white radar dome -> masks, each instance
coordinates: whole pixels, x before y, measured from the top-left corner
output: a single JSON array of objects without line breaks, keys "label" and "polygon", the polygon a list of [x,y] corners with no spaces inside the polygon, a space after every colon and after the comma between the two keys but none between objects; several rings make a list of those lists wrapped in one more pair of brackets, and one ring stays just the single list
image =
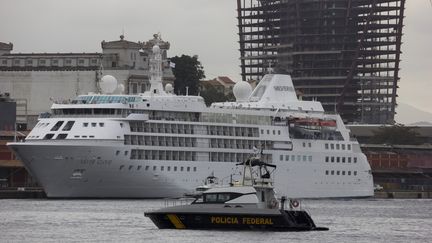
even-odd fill
[{"label": "white radar dome", "polygon": [[106,75],[101,78],[100,86],[102,93],[107,94],[112,93],[116,90],[117,86],[117,82],[116,78],[110,75]]},{"label": "white radar dome", "polygon": [[165,91],[169,93],[172,93],[174,89],[172,85],[173,84],[169,84],[169,83],[165,85]]},{"label": "white radar dome", "polygon": [[154,45],[152,49],[153,53],[157,54],[158,53],[160,52],[160,47],[158,45]]},{"label": "white radar dome", "polygon": [[233,93],[236,98],[236,101],[239,102],[243,102],[247,101],[249,97],[252,92],[252,88],[250,84],[248,82],[244,81],[240,81],[235,84],[233,88]]}]

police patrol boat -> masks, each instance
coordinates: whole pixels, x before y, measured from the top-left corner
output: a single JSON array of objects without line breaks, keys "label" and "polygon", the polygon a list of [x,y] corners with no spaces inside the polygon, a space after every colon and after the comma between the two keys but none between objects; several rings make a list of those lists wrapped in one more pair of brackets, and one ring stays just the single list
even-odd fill
[{"label": "police patrol boat", "polygon": [[272,175],[277,165],[263,162],[259,156],[255,156],[238,165],[243,165],[242,178],[239,183],[232,183],[227,187],[219,187],[211,188],[203,192],[201,196],[194,201],[189,205],[184,205],[165,208],[149,212],[145,212],[144,215],[150,218],[157,227],[161,229],[230,229],[290,231],[328,230],[328,228],[321,227],[317,227],[310,216],[306,211],[294,209],[293,205],[298,206],[297,201],[292,201],[288,210],[284,207],[286,199],[284,196],[280,202],[276,197],[274,189],[274,183]]}]

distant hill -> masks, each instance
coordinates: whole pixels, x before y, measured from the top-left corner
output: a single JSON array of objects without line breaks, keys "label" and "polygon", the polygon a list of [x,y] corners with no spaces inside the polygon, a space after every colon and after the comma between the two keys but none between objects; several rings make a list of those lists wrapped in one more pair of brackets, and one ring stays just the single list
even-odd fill
[{"label": "distant hill", "polygon": [[432,113],[421,110],[415,107],[408,104],[403,103],[399,103],[396,109],[397,114],[396,114],[395,118],[396,122],[408,125],[432,125]]}]

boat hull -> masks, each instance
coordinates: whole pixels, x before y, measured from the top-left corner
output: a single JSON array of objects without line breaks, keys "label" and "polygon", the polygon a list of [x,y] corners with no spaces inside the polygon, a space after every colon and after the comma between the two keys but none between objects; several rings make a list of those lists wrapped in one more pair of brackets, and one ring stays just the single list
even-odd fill
[{"label": "boat hull", "polygon": [[275,210],[274,213],[257,213],[255,208],[255,212],[243,213],[239,213],[234,211],[230,211],[214,213],[202,213],[196,212],[192,213],[182,212],[177,213],[173,212],[151,212],[145,213],[145,216],[149,217],[159,229],[204,229],[253,230],[289,231],[300,231],[323,230],[328,230],[328,228],[316,227],[313,221],[307,212],[301,211]]}]

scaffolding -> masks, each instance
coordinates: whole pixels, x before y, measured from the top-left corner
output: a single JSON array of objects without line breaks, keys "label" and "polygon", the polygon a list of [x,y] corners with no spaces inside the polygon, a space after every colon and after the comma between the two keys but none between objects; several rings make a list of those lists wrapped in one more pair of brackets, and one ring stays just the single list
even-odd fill
[{"label": "scaffolding", "polygon": [[326,111],[336,111],[340,113],[345,122],[372,123],[394,123],[394,118],[399,77],[398,77],[403,20],[404,16],[405,0],[237,0],[241,70],[242,80],[259,80],[270,66],[279,73],[291,74],[296,89],[302,92],[304,99],[316,99],[322,103]]}]

